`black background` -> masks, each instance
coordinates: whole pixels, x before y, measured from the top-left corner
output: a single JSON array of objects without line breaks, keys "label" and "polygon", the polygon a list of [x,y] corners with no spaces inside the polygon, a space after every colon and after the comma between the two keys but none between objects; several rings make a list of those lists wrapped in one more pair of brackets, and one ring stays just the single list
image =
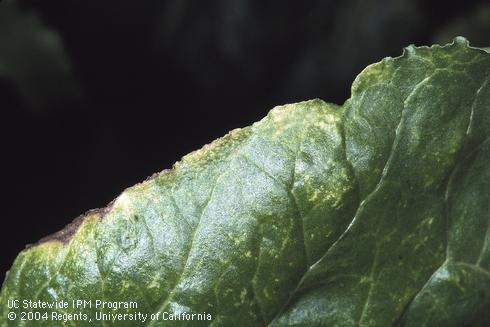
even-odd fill
[{"label": "black background", "polygon": [[[340,104],[348,98],[351,82],[366,65],[387,56],[400,56],[403,47],[412,43],[419,45],[432,44],[443,29],[456,19],[470,15],[483,1],[461,1],[452,5],[446,1],[368,1],[287,1],[233,0],[211,1],[184,0],[98,1],[26,1],[20,6],[24,12],[36,12],[44,24],[60,36],[81,95],[73,98],[60,96],[34,105],[24,99],[20,87],[9,78],[0,76],[0,96],[2,143],[2,220],[0,225],[1,275],[8,269],[16,255],[26,245],[62,228],[75,217],[91,208],[103,207],[124,189],[171,165],[182,156],[223,135],[231,129],[248,125],[264,116],[273,106],[317,97]],[[63,88],[54,82],[53,92]],[[0,53],[8,44],[0,44]]]}]

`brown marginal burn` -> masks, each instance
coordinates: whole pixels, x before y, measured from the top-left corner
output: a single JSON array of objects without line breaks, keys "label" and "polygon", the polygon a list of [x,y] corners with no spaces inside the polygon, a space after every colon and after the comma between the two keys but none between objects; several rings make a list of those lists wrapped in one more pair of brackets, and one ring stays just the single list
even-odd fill
[{"label": "brown marginal burn", "polygon": [[[89,216],[99,215],[99,221],[102,221],[106,214],[112,209],[113,205],[117,199],[117,198],[109,203],[105,208],[92,209],[77,217],[70,223],[61,230],[42,238],[36,243],[27,245],[26,248],[28,248],[48,242],[54,241],[58,241],[66,245],[72,238],[74,234],[78,231],[80,227],[85,221]],[[171,169],[165,169],[159,172],[155,173],[148,177],[142,182],[131,187],[151,181],[162,175],[171,173],[175,171],[180,162],[175,162]],[[206,144],[203,148],[205,150],[210,150],[213,146],[216,140],[210,144]],[[237,129],[230,132],[229,134],[234,133],[241,129]],[[198,151],[191,152],[191,154],[199,151],[201,150],[196,150]]]},{"label": "brown marginal burn", "polygon": [[38,245],[48,242],[53,241],[58,241],[66,245],[72,238],[75,233],[79,230],[80,226],[84,223],[87,218],[91,216],[98,215],[100,222],[107,213],[111,210],[115,200],[113,200],[104,208],[99,208],[90,210],[83,214],[77,217],[70,223],[61,230],[52,234],[42,238],[38,242],[33,245],[28,245],[27,248]]},{"label": "brown marginal burn", "polygon": [[[66,244],[70,241],[75,233],[79,230],[80,226],[84,223],[87,218],[91,216],[98,215],[99,217],[99,221],[102,221],[106,214],[112,209],[113,205],[117,199],[117,198],[109,203],[106,207],[102,208],[92,209],[77,217],[70,223],[61,230],[40,239],[37,243],[28,245],[25,247],[28,248],[48,242],[53,241],[57,241]],[[163,174],[167,174],[173,172],[175,168],[170,169],[165,169],[161,172],[155,173],[147,178],[144,182],[138,184],[153,180],[159,176]]]}]

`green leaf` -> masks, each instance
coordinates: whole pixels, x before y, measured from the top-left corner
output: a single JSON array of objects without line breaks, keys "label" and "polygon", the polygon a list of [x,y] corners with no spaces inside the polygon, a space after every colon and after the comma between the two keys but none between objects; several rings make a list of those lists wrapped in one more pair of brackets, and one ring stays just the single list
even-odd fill
[{"label": "green leaf", "polygon": [[[22,326],[64,326],[64,321],[52,321],[51,314],[85,313],[92,321],[72,321],[73,326],[382,326],[488,326],[490,322],[490,149],[489,132],[490,120],[490,54],[469,46],[464,38],[459,38],[445,47],[407,47],[399,58],[387,58],[366,68],[354,81],[351,98],[341,107],[318,100],[276,107],[260,122],[232,133],[184,157],[172,170],[162,172],[125,191],[105,209],[91,211],[74,221],[72,225],[20,253],[3,284],[0,301],[0,326],[20,326],[20,320],[8,320],[9,311],[21,315],[25,309],[7,309],[8,300],[69,301],[69,308],[40,310],[49,313],[48,321],[23,321]],[[141,321],[95,321],[96,314],[134,313],[210,314],[213,320]],[[95,301],[136,301],[139,308],[95,308]],[[92,307],[72,308],[71,300],[93,300]]]}]

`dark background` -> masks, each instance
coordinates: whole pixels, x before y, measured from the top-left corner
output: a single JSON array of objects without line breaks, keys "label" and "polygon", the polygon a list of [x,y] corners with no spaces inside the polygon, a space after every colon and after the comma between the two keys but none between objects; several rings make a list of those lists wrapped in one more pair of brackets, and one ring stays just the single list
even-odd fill
[{"label": "dark background", "polygon": [[369,0],[320,1],[246,0],[199,1],[195,0],[85,1],[63,0],[24,1],[2,0],[0,4],[0,84],[2,187],[0,238],[1,253],[0,277],[8,269],[15,257],[26,245],[62,228],[74,218],[88,209],[104,206],[124,189],[171,165],[182,156],[234,128],[248,125],[264,116],[273,106],[317,97],[340,104],[348,98],[351,82],[365,66],[386,56],[399,56],[404,46],[446,43],[459,34],[466,36],[476,46],[490,46],[490,10],[484,1],[461,1],[453,5],[449,1]]}]

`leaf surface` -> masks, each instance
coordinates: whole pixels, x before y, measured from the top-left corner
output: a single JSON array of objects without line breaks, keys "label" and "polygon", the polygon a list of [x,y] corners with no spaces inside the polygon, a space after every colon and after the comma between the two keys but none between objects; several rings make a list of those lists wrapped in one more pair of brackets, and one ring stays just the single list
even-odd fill
[{"label": "leaf surface", "polygon": [[[490,233],[489,226],[490,166],[489,115],[490,105],[490,55],[482,50],[469,47],[465,39],[457,38],[452,44],[442,47],[407,47],[401,57],[385,59],[366,68],[354,81],[351,98],[341,106],[314,100],[274,108],[263,120],[249,127],[233,131],[224,137],[186,156],[169,171],[164,171],[125,191],[107,208],[88,212],[66,229],[19,253],[3,285],[0,300],[0,326],[17,326],[20,322],[7,320],[9,298],[47,301],[65,300],[136,301],[138,309],[84,308],[77,310],[95,319],[95,313],[210,313],[212,321],[148,321],[139,323],[146,326],[462,326],[488,326],[490,322]],[[102,322],[72,321],[75,326],[134,326],[134,321]],[[51,321],[22,322],[25,326],[64,325]],[[72,309],[59,309],[59,313],[71,313]]]}]

